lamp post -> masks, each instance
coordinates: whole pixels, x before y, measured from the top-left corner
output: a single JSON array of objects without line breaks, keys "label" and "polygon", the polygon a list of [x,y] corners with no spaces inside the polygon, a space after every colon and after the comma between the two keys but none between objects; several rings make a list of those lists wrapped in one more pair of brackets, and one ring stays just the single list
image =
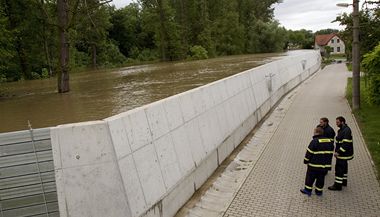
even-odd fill
[{"label": "lamp post", "polygon": [[360,54],[359,33],[359,0],[353,0],[353,4],[341,3],[337,4],[337,6],[342,7],[347,7],[351,5],[353,6],[353,15],[352,13],[353,21],[353,31],[352,52],[352,70],[353,76],[352,83],[353,91],[352,98],[352,102],[353,110],[357,110],[360,109]]}]

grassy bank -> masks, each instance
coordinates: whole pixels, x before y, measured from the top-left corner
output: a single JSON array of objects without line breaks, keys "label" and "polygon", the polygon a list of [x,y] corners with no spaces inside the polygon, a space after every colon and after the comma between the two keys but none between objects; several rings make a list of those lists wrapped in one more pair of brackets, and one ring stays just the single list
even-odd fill
[{"label": "grassy bank", "polygon": [[[361,107],[360,111],[354,112],[356,119],[357,120],[366,143],[376,167],[379,179],[380,171],[380,106],[369,105],[365,100],[368,96],[368,92],[365,90],[364,79],[361,79]],[[346,96],[350,104],[352,103],[352,78],[349,78],[347,87],[346,92]]]}]

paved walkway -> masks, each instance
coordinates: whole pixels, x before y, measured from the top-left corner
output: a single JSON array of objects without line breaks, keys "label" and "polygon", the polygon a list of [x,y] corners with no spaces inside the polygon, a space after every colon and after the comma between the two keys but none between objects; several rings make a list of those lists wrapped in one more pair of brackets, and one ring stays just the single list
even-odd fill
[{"label": "paved walkway", "polygon": [[[352,216],[380,216],[380,188],[375,176],[374,171],[359,130],[354,121],[349,107],[344,97],[346,79],[349,75],[344,64],[329,65],[300,88],[297,95],[277,130],[227,210],[223,217],[252,216]],[[335,128],[335,117],[340,115],[344,116],[352,130],[354,139],[355,159],[349,162],[348,185],[342,192],[332,192],[327,190],[327,186],[333,185],[334,177],[333,172],[327,175],[325,189],[323,197],[318,197],[314,194],[310,197],[301,194],[298,189],[303,188],[306,169],[303,160],[306,148],[311,140],[313,129],[319,122],[319,118],[325,116],[331,120],[331,125]]]}]

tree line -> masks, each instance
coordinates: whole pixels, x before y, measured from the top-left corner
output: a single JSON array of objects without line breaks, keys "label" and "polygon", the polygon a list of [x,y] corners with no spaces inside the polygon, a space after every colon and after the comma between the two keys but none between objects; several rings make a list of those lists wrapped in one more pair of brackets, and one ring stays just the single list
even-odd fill
[{"label": "tree line", "polygon": [[314,35],[312,31],[305,30],[289,31],[279,25],[273,15],[274,5],[280,0],[141,0],[118,9],[109,4],[112,0],[0,0],[0,82],[24,79],[35,79],[54,76],[58,77],[58,92],[65,92],[69,90],[68,81],[68,72],[75,69],[119,66],[128,63],[157,60],[168,61],[188,59],[200,59],[226,55],[272,52],[278,52],[290,46],[301,48],[312,48],[314,41]]}]

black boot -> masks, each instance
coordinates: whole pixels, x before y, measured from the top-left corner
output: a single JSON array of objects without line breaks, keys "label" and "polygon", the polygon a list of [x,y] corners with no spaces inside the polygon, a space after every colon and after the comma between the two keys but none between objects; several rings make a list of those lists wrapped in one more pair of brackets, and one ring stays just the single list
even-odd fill
[{"label": "black boot", "polygon": [[342,186],[341,185],[337,185],[335,184],[327,188],[330,190],[333,191],[341,191],[342,190]]},{"label": "black boot", "polygon": [[347,180],[343,180],[342,186],[346,187],[347,185]]},{"label": "black boot", "polygon": [[308,191],[305,187],[305,189],[300,189],[300,192],[309,196],[310,197],[312,193],[309,189]]}]

